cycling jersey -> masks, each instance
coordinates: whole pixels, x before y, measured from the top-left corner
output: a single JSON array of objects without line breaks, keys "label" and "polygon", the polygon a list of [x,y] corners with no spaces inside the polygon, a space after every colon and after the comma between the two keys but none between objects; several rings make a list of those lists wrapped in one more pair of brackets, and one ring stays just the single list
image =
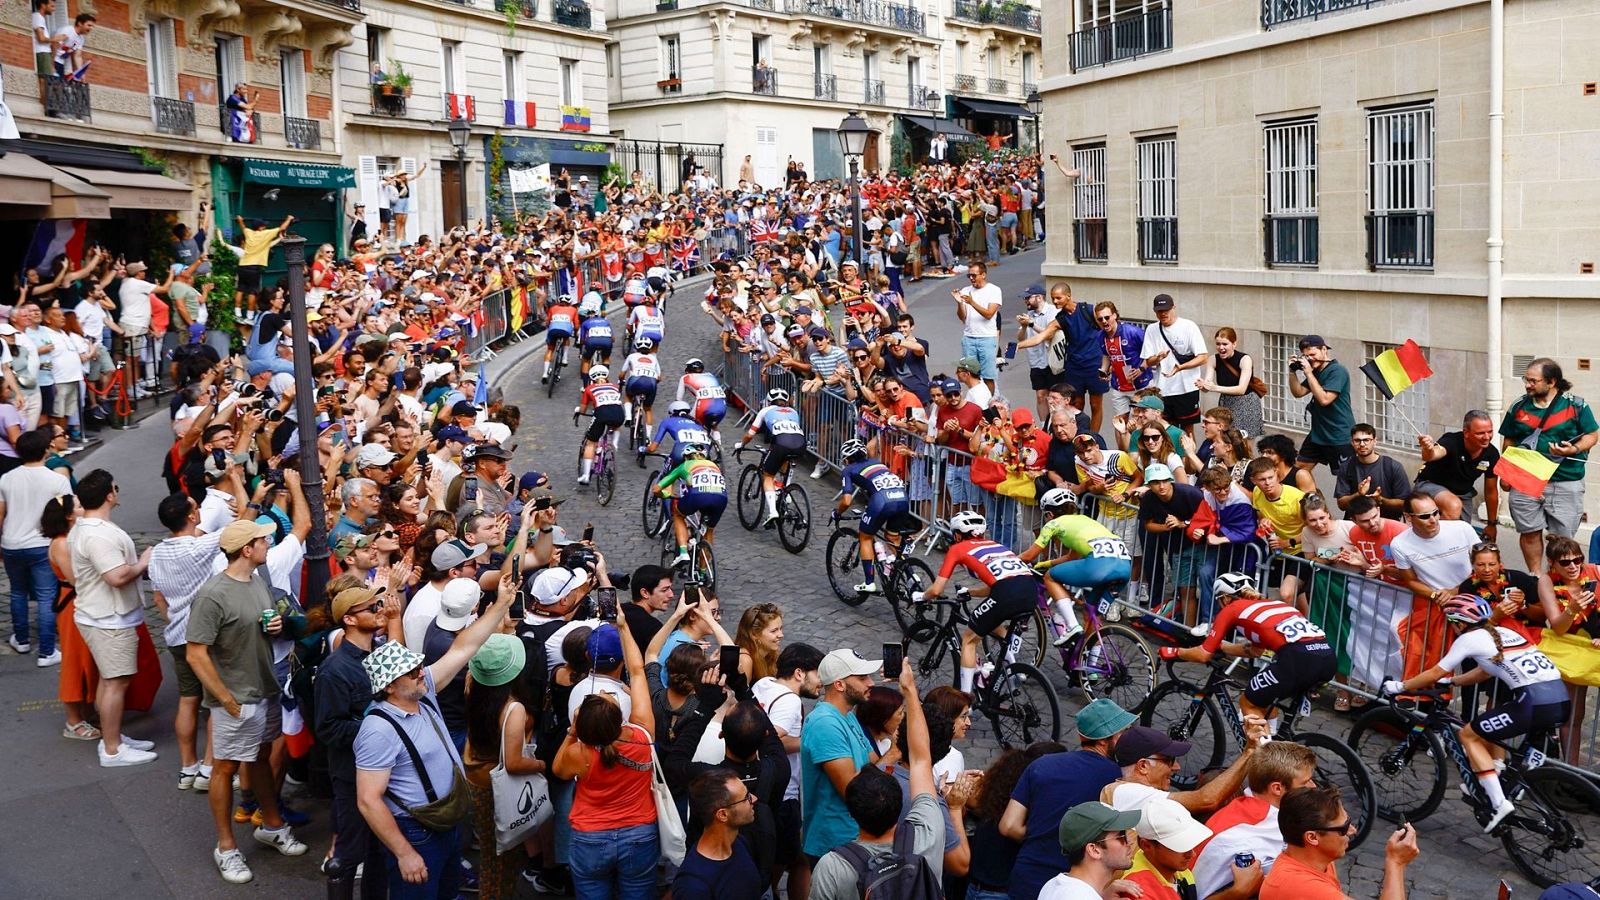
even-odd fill
[{"label": "cycling jersey", "polygon": [[1497,650],[1488,629],[1478,628],[1459,635],[1437,665],[1449,672],[1456,672],[1467,658],[1471,658],[1477,665],[1493,674],[1508,687],[1515,689],[1545,682],[1560,681],[1560,671],[1550,659],[1525,637],[1508,628],[1495,626],[1504,651],[1501,661],[1495,661]]},{"label": "cycling jersey", "polygon": [[661,368],[659,359],[653,354],[637,352],[629,355],[623,364],[618,377],[628,379],[630,383],[636,379],[648,379],[653,387],[661,375]]},{"label": "cycling jersey", "polygon": [[845,467],[841,475],[841,480],[849,498],[853,499],[858,490],[865,492],[869,508],[884,501],[906,502],[908,498],[905,483],[884,464],[876,459],[869,458]]},{"label": "cycling jersey", "polygon": [[993,586],[996,582],[1015,577],[1031,575],[1031,570],[1019,557],[1006,546],[984,538],[970,538],[954,544],[947,552],[939,573],[940,578],[949,578],[958,564],[964,566],[987,586]]},{"label": "cycling jersey", "polygon": [[569,337],[576,331],[579,315],[577,308],[569,304],[560,304],[547,308],[547,331]]},{"label": "cycling jersey", "polygon": [[1125,542],[1099,522],[1087,516],[1075,514],[1055,517],[1044,524],[1034,545],[1045,549],[1053,542],[1085,559],[1102,558],[1132,560]]},{"label": "cycling jersey", "polygon": [[602,315],[595,315],[583,320],[580,330],[580,342],[585,346],[611,346],[613,336],[611,322]]},{"label": "cycling jersey", "polygon": [[684,375],[680,381],[676,399],[683,400],[686,392],[692,395],[697,403],[701,403],[713,400],[724,400],[726,395],[723,387],[715,375],[708,373],[690,373]]},{"label": "cycling jersey", "polygon": [[747,432],[747,439],[761,432],[771,441],[776,442],[788,438],[799,438],[802,442],[805,437],[799,414],[796,410],[788,406],[769,405],[761,409],[757,414]]},{"label": "cycling jersey", "polygon": [[585,388],[582,395],[581,404],[591,405],[597,413],[604,407],[615,406],[620,407],[623,402],[621,389],[616,384],[609,382],[593,382]]},{"label": "cycling jersey", "polygon": [[1269,651],[1276,651],[1288,644],[1326,642],[1328,638],[1321,628],[1307,619],[1294,607],[1277,600],[1263,597],[1245,597],[1228,603],[1221,611],[1202,647],[1215,654],[1225,638],[1237,627],[1243,630],[1249,641]]},{"label": "cycling jersey", "polygon": [[659,344],[664,338],[664,316],[652,305],[645,304],[634,307],[630,315],[630,320],[635,340],[642,338],[647,338]]},{"label": "cycling jersey", "polygon": [[689,459],[682,462],[660,479],[657,485],[665,489],[681,479],[687,487],[683,497],[706,495],[715,495],[726,496],[726,484],[720,469],[714,461],[703,459]]},{"label": "cycling jersey", "polygon": [[658,424],[656,433],[651,443],[659,446],[665,437],[672,436],[673,443],[669,458],[671,466],[683,461],[682,450],[687,444],[696,443],[703,445],[709,445],[711,441],[710,436],[703,426],[691,419],[678,416],[670,416]]},{"label": "cycling jersey", "polygon": [[626,305],[630,307],[634,307],[646,302],[650,299],[651,295],[649,289],[648,283],[644,278],[635,277],[628,279],[623,289],[623,298]]}]

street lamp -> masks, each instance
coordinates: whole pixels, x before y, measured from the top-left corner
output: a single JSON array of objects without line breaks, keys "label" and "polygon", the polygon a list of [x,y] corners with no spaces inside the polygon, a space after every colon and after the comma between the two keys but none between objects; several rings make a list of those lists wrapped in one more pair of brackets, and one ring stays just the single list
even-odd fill
[{"label": "street lamp", "polygon": [[1043,106],[1043,98],[1036,88],[1026,98],[1026,105],[1032,115],[1035,134],[1035,151],[1042,155],[1042,146],[1040,140],[1040,117]]},{"label": "street lamp", "polygon": [[459,196],[461,215],[461,224],[467,227],[468,210],[466,149],[471,136],[471,126],[464,117],[456,116],[449,121],[448,129],[450,141],[456,152],[459,169]]},{"label": "street lamp", "polygon": [[852,255],[859,274],[861,270],[862,228],[862,212],[860,199],[859,168],[871,130],[858,110],[851,110],[838,129],[837,133],[841,149],[848,162],[850,182],[850,197],[852,213]]}]

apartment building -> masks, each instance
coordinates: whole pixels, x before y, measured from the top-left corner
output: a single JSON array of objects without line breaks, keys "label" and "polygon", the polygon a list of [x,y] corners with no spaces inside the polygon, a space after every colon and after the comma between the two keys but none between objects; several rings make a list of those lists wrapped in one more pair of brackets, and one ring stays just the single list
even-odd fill
[{"label": "apartment building", "polygon": [[[1425,348],[1436,376],[1389,402],[1357,375],[1356,418],[1374,423],[1387,450],[1414,463],[1416,432],[1459,428],[1462,411],[1483,406],[1496,414],[1519,395],[1526,362],[1537,355],[1557,358],[1581,395],[1600,400],[1589,337],[1600,327],[1600,98],[1600,17],[1593,8],[1554,0],[1504,2],[1503,22],[1483,0],[1225,0],[1221,2],[1074,0],[1070,14],[1045,21],[1044,149],[1085,174],[1070,185],[1052,168],[1046,180],[1051,228],[1045,275],[1071,281],[1079,299],[1116,301],[1129,317],[1145,319],[1154,293],[1169,292],[1206,331],[1232,325],[1272,390],[1265,407],[1271,426],[1291,430],[1305,426],[1303,403],[1288,396],[1286,358],[1303,332],[1321,332],[1351,368],[1410,338]],[[1488,262],[1496,231],[1504,242],[1501,272]],[[1503,153],[1492,121],[1503,108]]]},{"label": "apartment building", "polygon": [[[611,0],[607,68],[613,129],[619,138],[676,147],[685,144],[720,145],[724,171],[711,173],[724,181],[734,181],[747,155],[758,184],[779,184],[790,159],[800,161],[813,179],[846,175],[835,131],[851,109],[859,109],[875,131],[862,162],[868,172],[920,157],[935,129],[963,139],[971,131],[1031,137],[1031,118],[1022,103],[1038,80],[1039,11],[1016,1],[947,0],[931,3],[856,0]],[[666,183],[675,188],[677,172],[667,172]]]}]

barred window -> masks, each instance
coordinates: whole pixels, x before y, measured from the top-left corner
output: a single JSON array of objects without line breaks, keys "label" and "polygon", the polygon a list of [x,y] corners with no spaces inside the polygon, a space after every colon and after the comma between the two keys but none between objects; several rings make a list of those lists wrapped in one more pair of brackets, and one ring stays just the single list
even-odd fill
[{"label": "barred window", "polygon": [[[1430,380],[1423,380],[1400,393],[1392,400],[1385,397],[1370,379],[1358,373],[1352,373],[1353,378],[1359,377],[1363,384],[1362,389],[1364,420],[1376,428],[1379,444],[1397,448],[1415,448],[1418,429],[1427,429],[1429,421],[1429,394]],[[1364,342],[1364,359],[1371,359],[1399,345],[1389,343]],[[1428,350],[1425,346],[1422,351],[1427,355]]]},{"label": "barred window", "polygon": [[1310,266],[1318,264],[1318,123],[1314,118],[1267,124],[1264,129],[1265,189],[1265,255],[1269,266]]},{"label": "barred window", "polygon": [[1178,261],[1177,206],[1177,171],[1176,138],[1173,134],[1139,139],[1136,145],[1138,189],[1138,241],[1141,262],[1171,263]]},{"label": "barred window", "polygon": [[1434,220],[1434,108],[1430,105],[1369,112],[1367,136],[1368,176],[1368,260],[1370,268],[1427,268],[1433,266]]},{"label": "barred window", "polygon": [[1105,145],[1093,144],[1073,148],[1073,166],[1081,173],[1073,185],[1074,234],[1075,254],[1078,261],[1106,262],[1108,255],[1106,220]]},{"label": "barred window", "polygon": [[1268,397],[1263,398],[1263,419],[1268,424],[1308,429],[1309,422],[1305,409],[1306,400],[1294,398],[1290,390],[1289,358],[1298,353],[1298,335],[1263,331],[1261,353],[1256,366],[1256,374],[1269,385]]}]

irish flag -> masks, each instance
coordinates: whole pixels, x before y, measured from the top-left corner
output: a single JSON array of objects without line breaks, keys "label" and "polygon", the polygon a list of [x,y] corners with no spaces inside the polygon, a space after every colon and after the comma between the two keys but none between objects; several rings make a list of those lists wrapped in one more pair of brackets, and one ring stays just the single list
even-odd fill
[{"label": "irish flag", "polygon": [[1520,447],[1511,447],[1502,451],[1501,456],[1494,469],[1494,475],[1503,480],[1511,489],[1533,497],[1541,497],[1547,484],[1559,467],[1559,463],[1548,458],[1538,451]]},{"label": "irish flag", "polygon": [[1386,398],[1390,399],[1433,374],[1421,349],[1414,340],[1408,339],[1403,345],[1384,352],[1362,366],[1361,371],[1369,377]]}]

